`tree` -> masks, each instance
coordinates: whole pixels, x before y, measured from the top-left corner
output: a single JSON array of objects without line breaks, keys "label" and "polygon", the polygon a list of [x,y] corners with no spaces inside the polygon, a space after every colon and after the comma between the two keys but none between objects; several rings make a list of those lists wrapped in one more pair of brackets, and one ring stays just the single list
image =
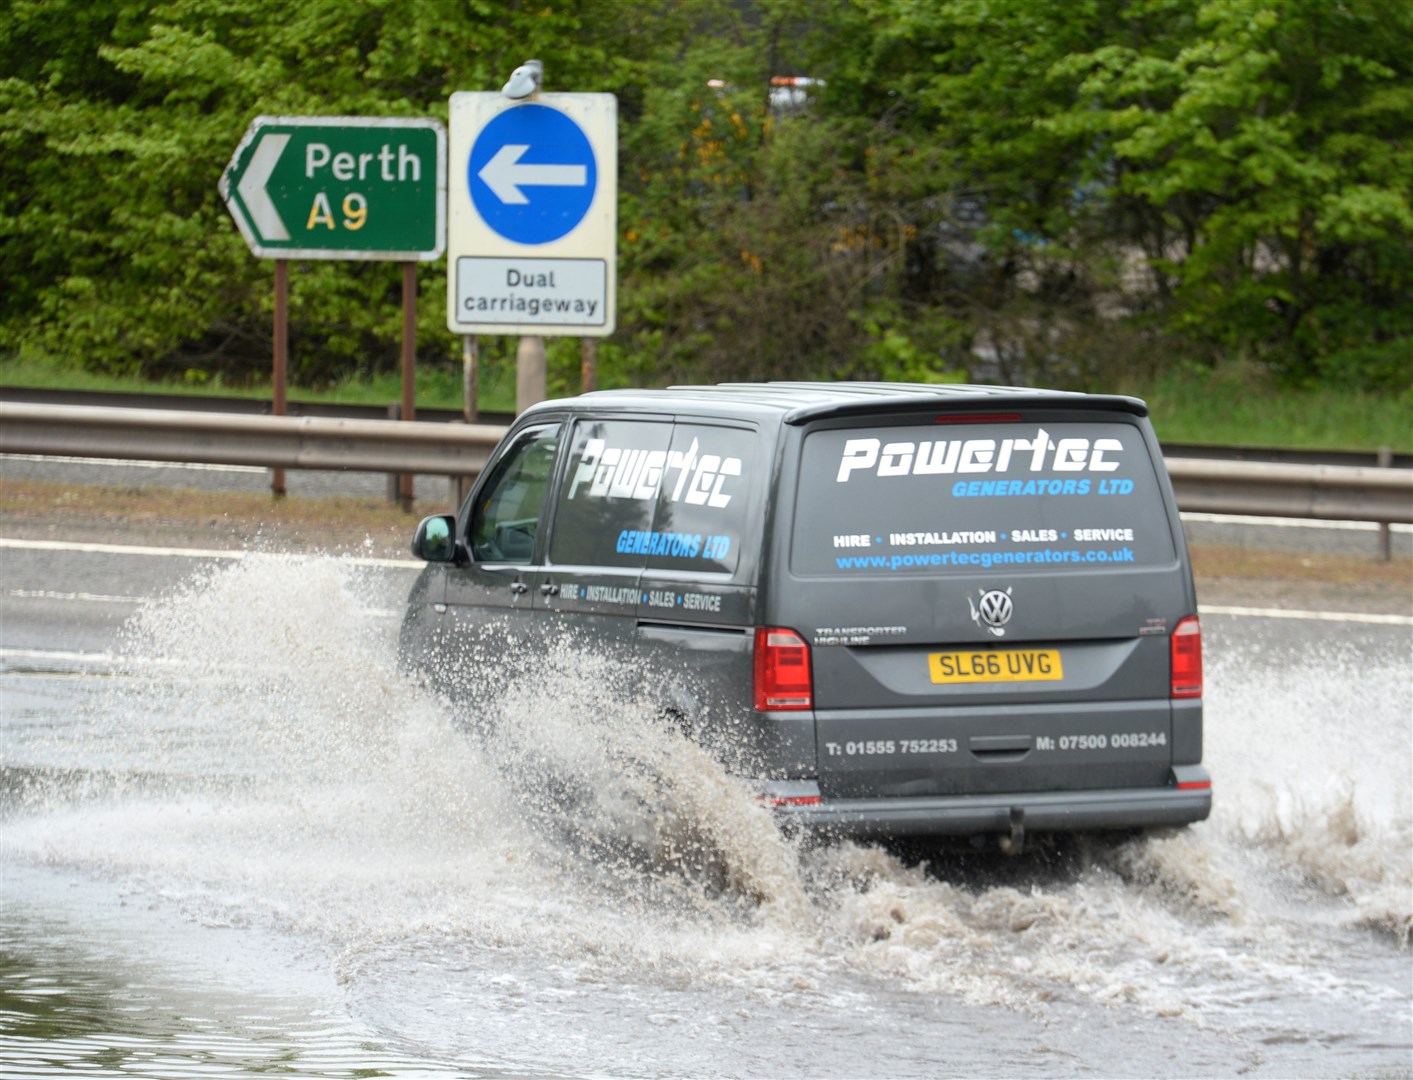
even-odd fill
[{"label": "tree", "polygon": [[[17,0],[0,10],[0,55],[14,75],[0,82],[0,146],[5,150],[0,225],[0,349],[37,351],[119,371],[244,379],[269,367],[271,269],[248,253],[217,193],[218,179],[244,129],[257,114],[445,116],[452,88],[498,85],[529,48],[556,43],[560,77],[569,83],[612,81],[620,66],[580,30],[609,4],[488,4],[478,0],[442,3],[318,3],[287,10],[245,0],[92,3],[88,0]],[[292,375],[308,384],[394,364],[400,330],[398,269],[386,263],[309,263],[294,267],[291,301]],[[419,337],[452,351],[439,304],[419,305]],[[439,265],[422,273],[422,292],[438,298],[446,285]]]},{"label": "tree", "polygon": [[[1079,0],[1062,4],[988,0],[834,4],[828,54],[829,104],[892,125],[906,138],[931,149],[942,191],[952,195],[953,219],[933,225],[930,302],[948,305],[997,356],[1004,376],[1080,381],[1127,361],[1123,354],[1197,353],[1215,364],[1235,357],[1262,360],[1289,378],[1328,374],[1342,352],[1366,359],[1358,379],[1408,381],[1413,312],[1400,298],[1412,294],[1410,208],[1410,54],[1413,20],[1406,7],[1362,0],[1331,4],[1318,0]],[[1118,354],[1100,366],[1105,341]]]},{"label": "tree", "polygon": [[[599,351],[605,382],[757,377],[946,378],[956,372],[1054,384],[1103,385],[1181,354],[1215,364],[1254,359],[1286,378],[1407,386],[1413,349],[1413,149],[1413,12],[1378,0],[648,0],[329,0],[285,10],[251,0],[0,0],[0,351],[44,354],[109,369],[240,382],[269,368],[271,268],[249,255],[217,194],[217,179],[255,114],[437,116],[454,89],[493,89],[530,54],[547,61],[547,88],[614,92],[620,100],[619,329]],[[294,267],[291,307],[292,376],[306,384],[395,367],[400,329],[397,268],[377,263],[311,262]],[[420,353],[454,363],[456,344],[443,328],[444,265],[421,269]],[[811,77],[805,104],[771,98],[776,76]],[[571,388],[572,342],[551,347]]]},{"label": "tree", "polygon": [[1112,200],[1128,211],[1131,236],[1144,247],[1160,284],[1172,283],[1171,327],[1215,356],[1243,354],[1267,360],[1288,376],[1304,380],[1321,373],[1321,362],[1351,349],[1384,344],[1405,360],[1401,374],[1382,364],[1360,374],[1365,378],[1406,377],[1413,350],[1413,208],[1413,85],[1409,84],[1413,15],[1406,6],[1356,0],[1335,4],[1315,0],[1207,3],[1197,8],[1191,33],[1112,44],[1067,58],[1052,70],[1061,78],[1077,80],[1078,107],[1046,124],[1051,131],[1088,136],[1111,173]]}]

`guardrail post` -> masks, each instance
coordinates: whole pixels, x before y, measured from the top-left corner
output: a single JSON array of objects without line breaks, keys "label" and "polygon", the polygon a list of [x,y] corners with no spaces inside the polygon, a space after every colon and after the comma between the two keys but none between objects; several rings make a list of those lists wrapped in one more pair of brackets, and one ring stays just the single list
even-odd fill
[{"label": "guardrail post", "polygon": [[[1381,561],[1390,562],[1392,558],[1391,524],[1387,521],[1379,522],[1379,550]],[[1377,465],[1382,468],[1391,468],[1393,464],[1393,453],[1391,447],[1382,447],[1378,449],[1377,460]]]},{"label": "guardrail post", "polygon": [[[389,473],[387,477],[387,500],[392,503],[401,503],[401,475],[397,473]],[[400,403],[394,402],[387,405],[387,419],[394,421],[402,420],[402,408]]]}]

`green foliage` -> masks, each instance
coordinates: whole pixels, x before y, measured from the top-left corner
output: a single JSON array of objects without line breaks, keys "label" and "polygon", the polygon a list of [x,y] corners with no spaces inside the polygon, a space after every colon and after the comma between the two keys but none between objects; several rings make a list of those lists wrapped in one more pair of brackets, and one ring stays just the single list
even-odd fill
[{"label": "green foliage", "polygon": [[1158,436],[1163,442],[1373,452],[1386,446],[1398,453],[1413,453],[1413,430],[1406,421],[1413,403],[1413,389],[1395,395],[1332,386],[1304,389],[1274,386],[1267,374],[1239,364],[1213,373],[1189,366],[1175,365],[1157,378],[1124,384],[1121,390],[1147,400]]},{"label": "green foliage", "polygon": [[[252,117],[263,114],[435,116],[444,120],[454,89],[494,89],[528,55],[545,59],[549,88],[614,92],[620,100],[619,331],[599,347],[600,384],[767,377],[943,379],[965,377],[1096,387],[1160,376],[1167,356],[1193,356],[1210,370],[1255,363],[1289,384],[1406,389],[1413,380],[1413,7],[1376,0],[600,0],[325,0],[286,8],[253,0],[0,0],[0,352],[208,387],[264,379],[271,351],[272,267],[249,254],[217,193],[217,179]],[[401,325],[399,268],[381,263],[307,262],[291,267],[291,379],[311,387],[394,372]],[[460,346],[445,329],[445,264],[420,267],[419,364],[459,381]],[[552,386],[577,388],[578,342],[550,343]],[[817,79],[804,106],[771,104],[772,75]],[[512,362],[513,342],[482,344],[494,368]]]},{"label": "green foliage", "polygon": [[1217,361],[1234,353],[1260,358],[1297,380],[1312,374],[1321,354],[1410,335],[1413,317],[1405,298],[1413,291],[1413,87],[1409,83],[1413,12],[1407,6],[1360,0],[1334,5],[1318,0],[1221,0],[1197,6],[1191,31],[1141,38],[1137,48],[1112,44],[1068,56],[1050,70],[1076,85],[1078,107],[1046,123],[1054,131],[1091,138],[1113,171],[1112,197],[1148,222],[1137,238],[1174,293],[1166,323]]},{"label": "green foliage", "polygon": [[[574,84],[601,83],[621,68],[580,31],[613,10],[611,3],[537,5],[470,2],[323,2],[286,9],[246,0],[182,0],[102,3],[91,0],[16,0],[0,9],[0,70],[16,72],[0,86],[0,348],[159,377],[198,369],[239,383],[268,368],[271,352],[272,270],[248,253],[216,190],[221,172],[252,117],[261,114],[446,116],[448,93],[462,85],[490,86],[523,58],[522,51],[580,39],[571,55],[555,52],[558,77]],[[387,264],[313,262],[291,266],[291,377],[315,386],[352,372],[386,370],[397,363],[401,325],[399,268]],[[458,350],[445,329],[443,267],[421,270],[418,330],[423,355],[449,363]],[[53,54],[33,56],[34,42]]]}]

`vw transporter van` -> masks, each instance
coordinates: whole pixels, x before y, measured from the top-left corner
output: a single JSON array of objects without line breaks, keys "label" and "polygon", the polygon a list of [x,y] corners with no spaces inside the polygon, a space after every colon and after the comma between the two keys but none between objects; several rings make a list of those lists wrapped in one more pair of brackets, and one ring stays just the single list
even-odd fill
[{"label": "vw transporter van", "polygon": [[[1144,403],[1130,398],[987,386],[771,383],[596,392],[534,406],[516,419],[458,514],[429,517],[418,527],[412,551],[428,563],[412,592],[401,638],[405,655],[469,693],[497,667],[496,652],[567,639],[645,673],[663,712],[677,719],[793,824],[841,836],[996,835],[1013,849],[1026,834],[1181,825],[1209,815],[1212,783],[1202,763],[1202,656],[1195,590],[1179,516]],[[476,639],[474,657],[451,660],[458,644]]]}]

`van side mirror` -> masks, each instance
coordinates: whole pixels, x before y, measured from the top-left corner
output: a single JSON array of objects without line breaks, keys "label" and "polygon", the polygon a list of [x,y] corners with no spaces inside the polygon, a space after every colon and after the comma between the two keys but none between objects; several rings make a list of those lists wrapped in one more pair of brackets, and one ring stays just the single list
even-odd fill
[{"label": "van side mirror", "polygon": [[452,515],[434,515],[425,518],[419,523],[411,545],[412,553],[419,558],[434,563],[447,563],[461,561],[457,558],[460,546],[455,540],[456,518]]}]

